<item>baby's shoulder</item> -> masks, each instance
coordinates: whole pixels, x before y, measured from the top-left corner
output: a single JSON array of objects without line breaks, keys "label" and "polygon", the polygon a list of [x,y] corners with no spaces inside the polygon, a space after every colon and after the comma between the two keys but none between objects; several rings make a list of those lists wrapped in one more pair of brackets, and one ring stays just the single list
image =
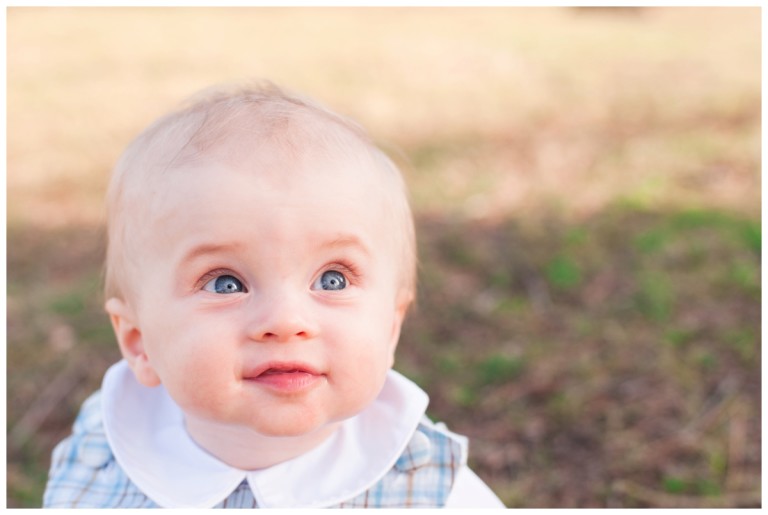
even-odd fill
[{"label": "baby's shoulder", "polygon": [[392,468],[383,478],[362,494],[337,506],[345,508],[359,508],[363,507],[392,508],[415,507],[434,508],[444,506],[452,490],[459,470],[467,464],[467,438],[451,432],[442,424],[435,424],[424,416]]},{"label": "baby's shoulder", "polygon": [[102,418],[100,391],[96,391],[84,402],[73,426],[72,434],[63,440],[54,448],[49,476],[43,500],[43,508],[62,508],[147,507],[155,505],[136,488],[116,462],[105,433]]},{"label": "baby's shoulder", "polygon": [[465,464],[467,459],[467,438],[452,432],[442,423],[434,423],[424,415],[404,451],[395,463],[395,468],[404,472],[416,470],[428,464],[446,467],[457,468]]}]

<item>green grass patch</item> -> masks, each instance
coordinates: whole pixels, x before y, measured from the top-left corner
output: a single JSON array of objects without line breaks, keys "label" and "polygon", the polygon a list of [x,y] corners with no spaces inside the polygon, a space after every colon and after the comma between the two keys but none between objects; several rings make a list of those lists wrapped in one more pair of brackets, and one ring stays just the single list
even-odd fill
[{"label": "green grass patch", "polygon": [[676,348],[680,348],[686,345],[695,335],[693,331],[678,329],[673,328],[666,331],[664,335],[664,341],[668,343],[672,346]]},{"label": "green grass patch", "polygon": [[745,221],[741,233],[743,241],[747,248],[758,254],[761,254],[761,225],[758,221]]},{"label": "green grass patch", "polygon": [[707,478],[699,478],[690,480],[675,476],[665,476],[662,480],[662,489],[669,494],[682,495],[695,495],[707,497],[716,497],[722,494],[722,489],[718,483]]},{"label": "green grass patch", "polygon": [[569,247],[579,246],[586,243],[589,237],[589,232],[586,228],[582,227],[575,227],[570,229],[569,229],[565,236],[565,242]]},{"label": "green grass patch", "polygon": [[659,228],[655,228],[642,232],[634,238],[634,244],[637,249],[644,253],[653,253],[662,249],[668,241],[669,235],[667,231]]},{"label": "green grass patch", "polygon": [[69,317],[79,315],[83,312],[86,306],[86,302],[81,292],[69,292],[56,297],[49,303],[49,310],[59,315],[65,316]]},{"label": "green grass patch", "polygon": [[709,454],[708,459],[710,472],[717,477],[724,478],[727,471],[728,461],[728,455],[721,449],[714,449]]},{"label": "green grass patch", "polygon": [[684,493],[687,489],[688,485],[687,481],[681,478],[673,476],[667,476],[662,479],[662,489],[666,492],[672,494],[680,494]]},{"label": "green grass patch", "polygon": [[761,250],[761,225],[759,221],[741,218],[723,211],[699,209],[682,211],[671,217],[668,223],[669,230],[684,233],[697,229],[708,228],[730,236],[734,242],[738,242],[750,251],[760,254]]},{"label": "green grass patch", "polygon": [[482,385],[492,385],[501,384],[519,377],[525,366],[525,362],[523,358],[501,354],[495,354],[480,362],[476,367],[476,374],[477,382]]},{"label": "green grass patch", "polygon": [[693,490],[694,490],[696,494],[707,497],[717,497],[722,494],[722,490],[720,486],[713,481],[706,479],[695,481]]},{"label": "green grass patch", "polygon": [[463,385],[452,389],[451,394],[452,400],[458,405],[465,408],[470,407],[476,403],[478,399],[477,392],[471,386]]},{"label": "green grass patch", "polygon": [[728,271],[728,278],[729,282],[741,290],[749,294],[755,294],[761,292],[759,263],[750,261],[741,260],[730,264]]},{"label": "green grass patch", "polygon": [[752,328],[746,327],[729,330],[724,336],[724,341],[727,345],[735,350],[742,360],[749,362],[753,360],[756,356],[757,350],[759,346],[759,341],[755,332]]},{"label": "green grass patch", "polygon": [[646,316],[656,322],[661,322],[666,321],[671,317],[675,299],[672,283],[666,275],[658,272],[644,272],[639,279],[639,290],[636,298],[639,310]]},{"label": "green grass patch", "polygon": [[445,374],[455,375],[462,370],[463,366],[462,362],[458,356],[452,355],[444,355],[439,357],[438,362],[438,367],[440,371]]},{"label": "green grass patch", "polygon": [[716,356],[711,352],[703,350],[696,353],[693,358],[695,363],[704,372],[710,372],[717,368],[718,360]]},{"label": "green grass patch", "polygon": [[574,289],[580,285],[582,281],[582,272],[580,267],[573,259],[566,255],[560,254],[553,259],[547,266],[545,272],[548,282],[555,288],[561,290],[570,290]]},{"label": "green grass patch", "polygon": [[494,270],[489,279],[490,284],[494,287],[501,289],[508,289],[512,285],[513,279],[512,273],[510,271],[502,269],[497,269],[499,270]]},{"label": "green grass patch", "polygon": [[530,302],[525,298],[516,296],[514,297],[507,297],[503,298],[496,304],[494,312],[498,315],[505,315],[524,314],[530,307]]}]

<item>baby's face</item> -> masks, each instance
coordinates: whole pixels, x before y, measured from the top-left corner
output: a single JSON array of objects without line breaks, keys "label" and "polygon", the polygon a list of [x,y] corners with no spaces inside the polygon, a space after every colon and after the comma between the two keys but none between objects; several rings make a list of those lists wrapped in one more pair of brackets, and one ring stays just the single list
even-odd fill
[{"label": "baby's face", "polygon": [[351,164],[306,161],[285,167],[258,162],[236,167],[216,163],[200,164],[169,171],[155,198],[152,226],[146,227],[138,254],[137,275],[130,277],[137,288],[135,315],[150,368],[187,415],[203,420],[248,427],[264,435],[301,435],[357,414],[378,395],[391,365],[406,305],[400,294],[400,266],[390,233],[393,229],[382,192],[382,182],[375,171],[357,169]]}]

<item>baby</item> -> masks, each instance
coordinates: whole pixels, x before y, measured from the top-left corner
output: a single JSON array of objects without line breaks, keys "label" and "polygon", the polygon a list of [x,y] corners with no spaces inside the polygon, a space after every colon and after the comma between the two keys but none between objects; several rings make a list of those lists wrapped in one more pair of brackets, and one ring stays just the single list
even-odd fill
[{"label": "baby", "polygon": [[421,388],[391,369],[403,319],[414,297],[416,256],[413,222],[400,172],[358,126],[316,104],[271,87],[209,93],[183,109],[161,118],[131,143],[115,167],[108,193],[107,310],[124,359],[107,370],[101,389],[85,401],[71,435],[55,448],[44,501],[45,507],[303,507],[504,507],[487,486],[467,467],[467,439],[430,422],[424,414],[429,400]]}]

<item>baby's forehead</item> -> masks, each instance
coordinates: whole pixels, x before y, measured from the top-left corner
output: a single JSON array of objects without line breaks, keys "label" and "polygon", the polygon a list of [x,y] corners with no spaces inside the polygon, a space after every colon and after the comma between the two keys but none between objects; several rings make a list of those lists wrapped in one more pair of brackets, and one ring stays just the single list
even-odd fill
[{"label": "baby's forehead", "polygon": [[380,151],[354,126],[322,112],[281,105],[280,109],[254,105],[236,111],[220,110],[202,115],[194,112],[172,125],[181,125],[180,130],[171,126],[165,130],[179,136],[165,139],[161,134],[158,139],[167,141],[177,149],[160,149],[164,157],[161,164],[166,170],[204,163],[217,162],[236,167],[250,166],[263,170],[310,169],[313,162],[327,172],[346,169],[351,165],[362,173],[376,173],[380,163],[376,155]]},{"label": "baby's forehead", "polygon": [[[300,203],[310,205],[320,202],[326,197],[333,200],[339,210],[355,197],[365,199],[365,205],[355,205],[354,210],[366,209],[376,211],[380,217],[388,218],[386,214],[401,193],[393,170],[386,169],[386,161],[377,159],[375,151],[344,131],[313,133],[305,126],[300,126],[301,132],[275,129],[270,136],[231,125],[225,135],[220,135],[214,144],[204,145],[202,140],[191,139],[182,152],[177,154],[171,165],[147,177],[144,185],[133,183],[133,193],[126,198],[127,216],[146,228],[165,218],[174,209],[189,213],[190,201],[196,213],[204,211],[207,204],[232,197],[232,187],[251,197],[239,196],[240,202],[254,202],[277,198],[282,203]],[[327,209],[322,204],[317,209]]]}]

